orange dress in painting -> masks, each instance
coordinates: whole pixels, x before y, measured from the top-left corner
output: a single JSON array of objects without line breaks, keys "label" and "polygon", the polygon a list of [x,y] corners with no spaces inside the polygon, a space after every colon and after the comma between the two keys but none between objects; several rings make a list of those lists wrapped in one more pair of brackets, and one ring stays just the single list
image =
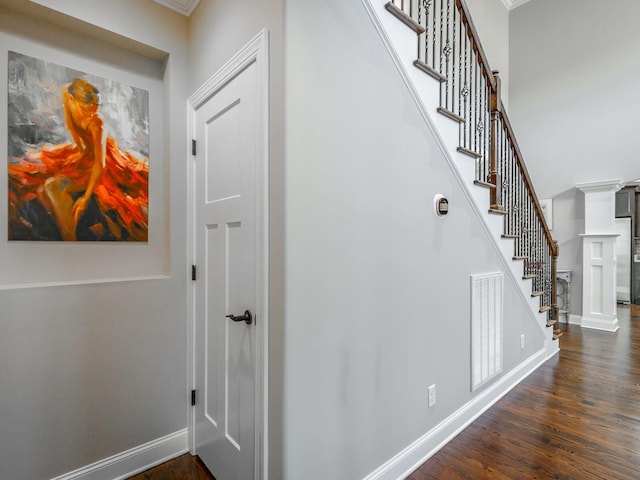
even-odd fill
[{"label": "orange dress in painting", "polygon": [[[100,177],[93,191],[111,237],[115,240],[147,241],[148,217],[148,165],[131,154],[120,149],[113,138],[107,136],[105,164]],[[16,217],[20,205],[27,201],[37,200],[39,191],[47,179],[56,176],[62,175],[79,184],[86,184],[91,170],[92,159],[80,153],[79,148],[71,143],[52,146],[45,146],[40,150],[29,152],[17,163],[10,164],[8,170],[10,181],[9,200]],[[104,236],[104,232],[96,231],[96,236]],[[92,224],[91,228],[103,229]]]},{"label": "orange dress in painting", "polygon": [[[54,145],[45,145],[41,149],[28,152],[22,157],[9,162],[8,168],[9,182],[9,212],[10,232],[20,232],[13,239],[51,239],[37,232],[45,230],[58,232],[59,240],[87,240],[148,241],[148,161],[120,149],[113,138],[104,135],[103,122],[98,113],[98,100],[97,91],[87,99],[72,89],[73,83],[65,92],[66,124],[74,142]],[[85,82],[84,88],[94,88]]]}]

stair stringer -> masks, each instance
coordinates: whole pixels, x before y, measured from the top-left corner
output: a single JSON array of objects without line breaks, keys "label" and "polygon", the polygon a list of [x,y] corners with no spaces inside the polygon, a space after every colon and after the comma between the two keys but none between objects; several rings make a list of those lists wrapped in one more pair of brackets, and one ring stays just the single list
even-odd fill
[{"label": "stair stringer", "polygon": [[515,285],[524,303],[529,305],[530,319],[538,328],[544,340],[544,349],[547,359],[559,351],[558,341],[553,339],[553,328],[547,327],[547,313],[539,313],[540,299],[532,296],[532,280],[522,278],[524,270],[522,261],[513,261],[514,249],[514,240],[501,238],[505,227],[503,217],[489,212],[489,194],[486,188],[475,186],[475,160],[457,150],[459,145],[459,124],[437,112],[439,106],[440,90],[440,83],[415,67],[413,63],[417,57],[417,34],[387,11],[385,7],[389,0],[361,0],[405,84],[444,156],[451,171],[478,217],[501,261],[505,271]]}]

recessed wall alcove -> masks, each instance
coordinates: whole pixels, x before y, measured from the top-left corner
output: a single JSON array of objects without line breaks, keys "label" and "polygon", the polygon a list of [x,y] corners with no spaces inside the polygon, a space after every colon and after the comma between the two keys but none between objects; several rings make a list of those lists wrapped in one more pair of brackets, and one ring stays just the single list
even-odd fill
[{"label": "recessed wall alcove", "polygon": [[[170,274],[170,208],[168,191],[170,187],[169,155],[170,139],[166,117],[169,111],[168,75],[169,53],[68,16],[32,2],[13,2],[10,9],[3,6],[6,2],[0,1],[0,92],[8,92],[8,52],[12,51],[149,91],[149,179],[148,242],[102,242],[8,241],[7,208],[0,210],[0,264],[4,265],[0,272],[0,289],[48,285],[158,278],[163,278]],[[0,143],[0,178],[7,178],[7,142]],[[7,140],[7,103],[0,101],[0,133]],[[7,199],[7,181],[0,181],[0,198]]]}]

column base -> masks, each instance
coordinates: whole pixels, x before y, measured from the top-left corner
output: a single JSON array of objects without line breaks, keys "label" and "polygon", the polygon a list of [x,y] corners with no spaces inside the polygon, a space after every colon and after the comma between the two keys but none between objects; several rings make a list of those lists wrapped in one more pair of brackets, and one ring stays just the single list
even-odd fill
[{"label": "column base", "polygon": [[611,332],[616,332],[619,328],[617,316],[610,318],[602,316],[596,317],[583,316],[581,322],[581,327]]}]

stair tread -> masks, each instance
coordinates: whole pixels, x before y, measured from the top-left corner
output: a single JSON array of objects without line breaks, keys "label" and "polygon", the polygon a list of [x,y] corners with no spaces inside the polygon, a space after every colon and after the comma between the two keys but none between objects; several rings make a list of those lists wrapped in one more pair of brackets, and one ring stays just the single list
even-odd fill
[{"label": "stair tread", "polygon": [[423,61],[419,59],[413,61],[414,66],[435,79],[441,83],[445,82],[447,79],[446,77]]},{"label": "stair tread", "polygon": [[[550,311],[551,309],[551,307],[549,306],[541,306],[539,310],[540,313],[544,313]],[[547,326],[550,326],[548,323]]]},{"label": "stair tread", "polygon": [[494,188],[498,187],[496,185],[491,183],[478,180],[474,180],[474,184],[478,186],[490,188]]},{"label": "stair tread", "polygon": [[555,340],[562,336],[563,334],[563,332],[562,331],[558,329],[559,330],[554,330],[553,336],[553,340]]},{"label": "stair tread", "polygon": [[557,324],[559,322],[556,320],[549,320],[546,325],[547,327],[551,327]]},{"label": "stair tread", "polygon": [[416,32],[416,34],[420,34],[424,33],[425,29],[417,23],[414,19],[399,8],[392,2],[388,2],[385,7],[388,11],[410,28]]},{"label": "stair tread", "polygon": [[505,234],[504,235],[503,233],[502,238],[509,239],[518,239],[519,237],[519,235]]},{"label": "stair tread", "polygon": [[462,117],[447,109],[442,107],[438,107],[437,109],[438,113],[439,113],[445,116],[458,123],[464,123],[465,119]]},{"label": "stair tread", "polygon": [[489,211],[489,213],[499,214],[502,215],[506,215],[507,213],[507,211],[502,209],[494,208],[490,208]]},{"label": "stair tread", "polygon": [[532,292],[531,296],[534,297],[538,297],[544,295],[544,292],[542,291],[536,291]]},{"label": "stair tread", "polygon": [[[527,256],[515,256],[511,258],[514,260],[528,260],[529,257]],[[532,278],[536,278],[534,275]]]},{"label": "stair tread", "polygon": [[533,279],[537,278],[537,276],[535,275],[524,275],[523,278],[524,280]]},{"label": "stair tread", "polygon": [[482,154],[479,153],[464,147],[459,147],[458,146],[457,151],[471,157],[476,158],[482,158]]}]

